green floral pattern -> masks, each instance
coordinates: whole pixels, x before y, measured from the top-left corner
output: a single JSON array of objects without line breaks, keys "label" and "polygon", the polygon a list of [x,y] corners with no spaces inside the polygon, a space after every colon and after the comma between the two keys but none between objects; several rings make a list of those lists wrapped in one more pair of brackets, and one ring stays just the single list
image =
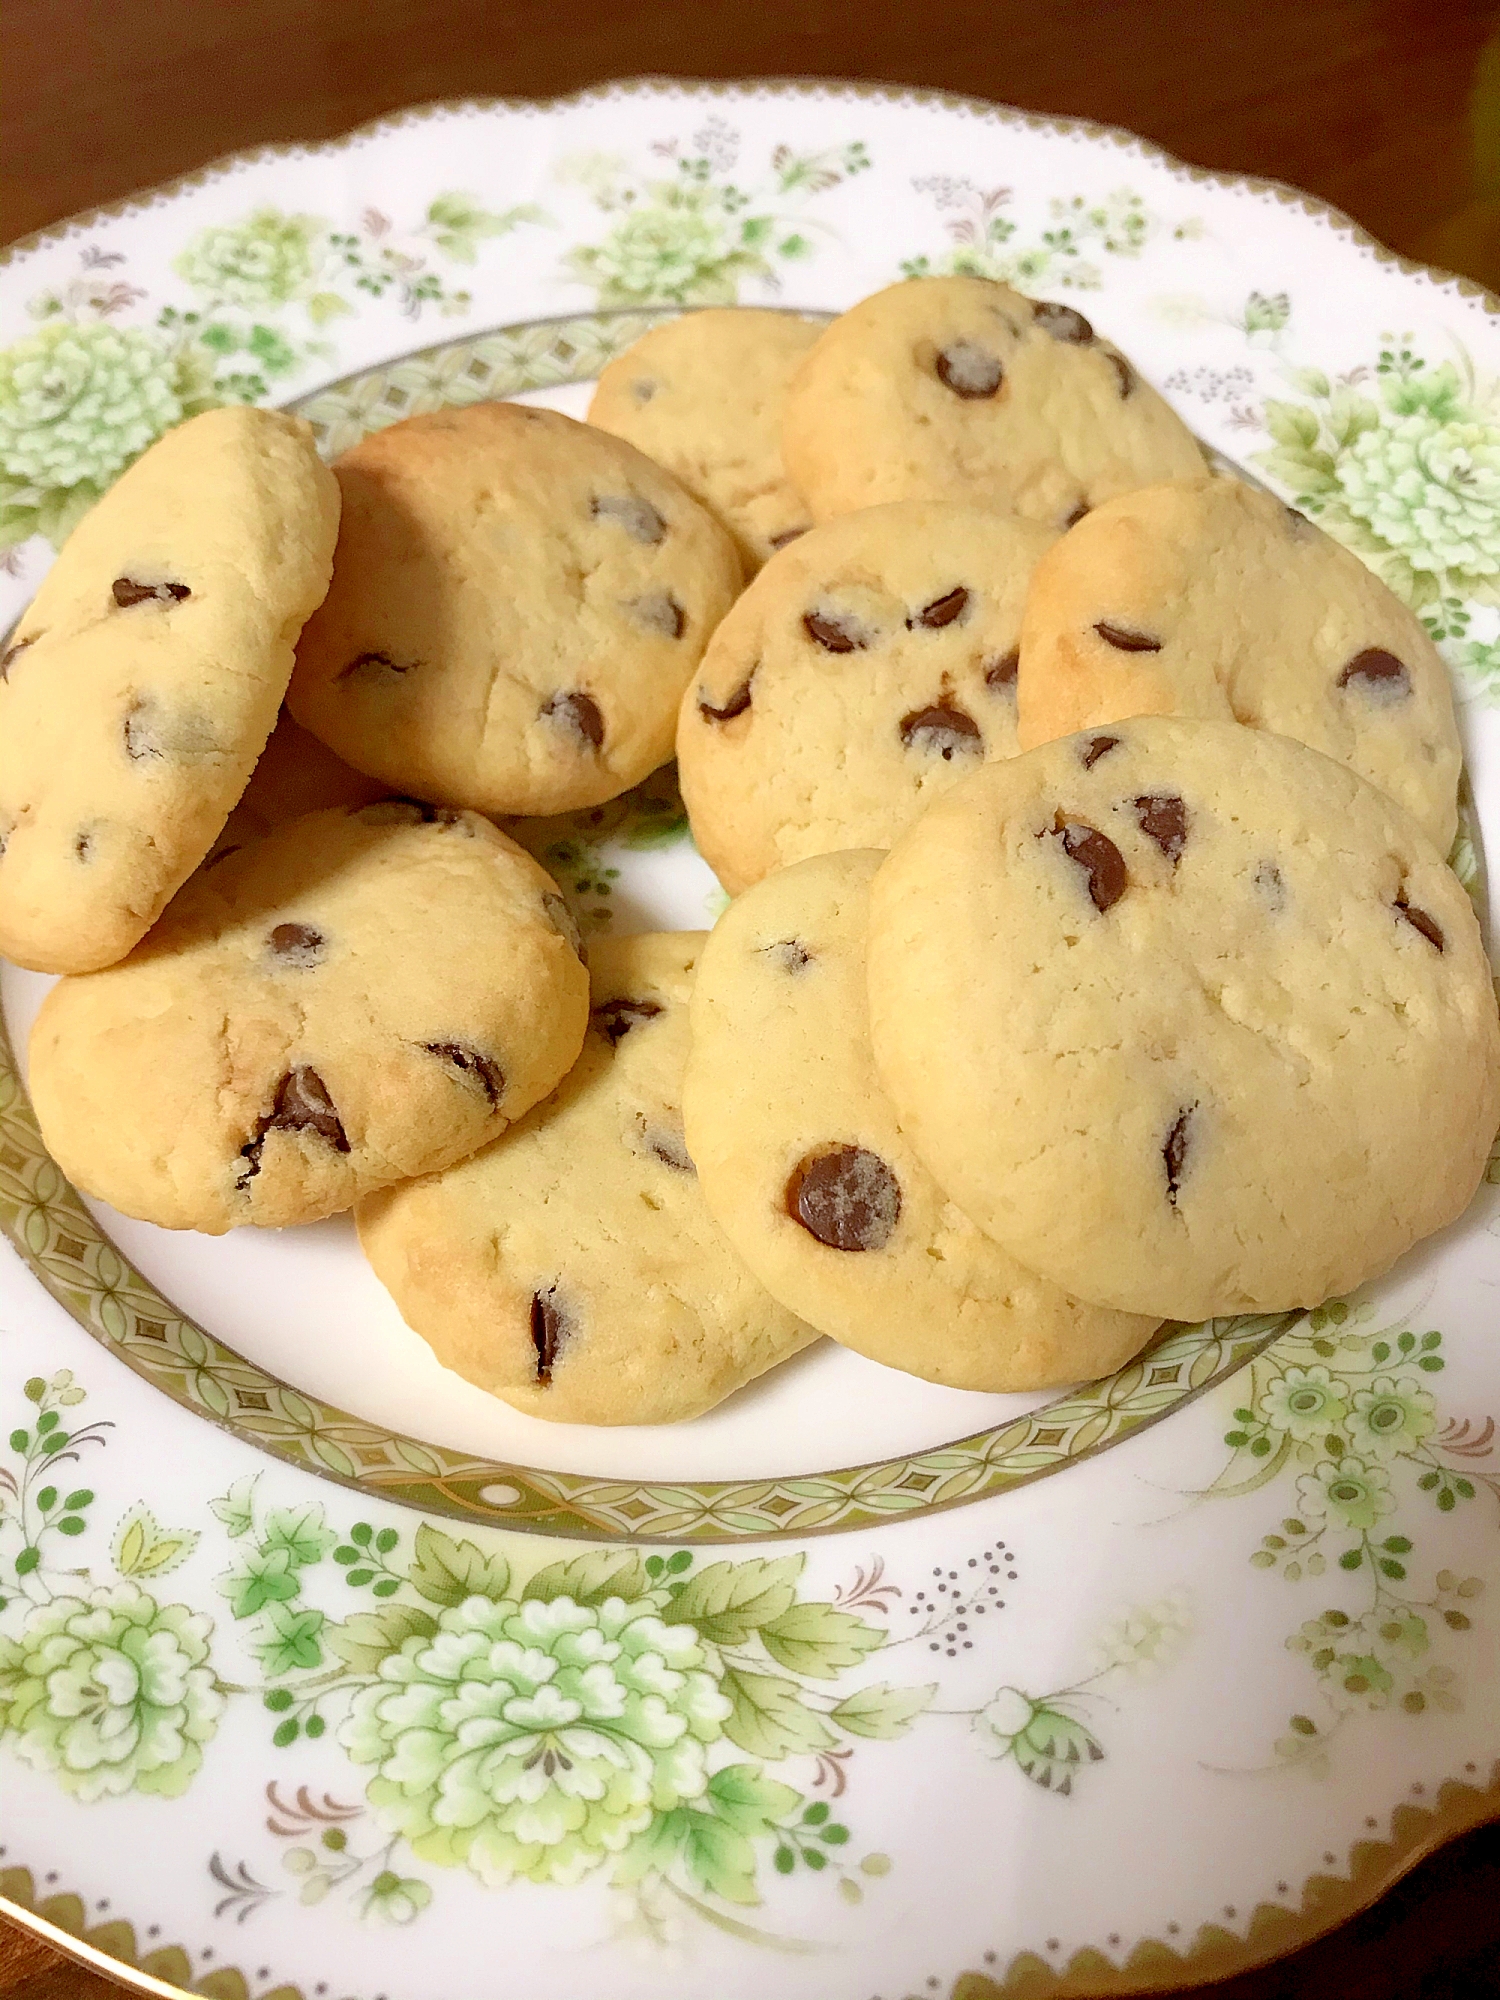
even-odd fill
[{"label": "green floral pattern", "polygon": [[938,254],[920,253],[901,262],[901,275],[912,278],[939,275],[975,276],[1003,281],[1025,292],[1098,289],[1104,281],[1099,257],[1135,259],[1153,239],[1166,233],[1178,241],[1201,234],[1201,225],[1192,218],[1167,226],[1134,190],[1123,186],[1099,198],[1078,194],[1049,201],[1049,225],[1029,234],[1006,212],[1014,197],[1010,187],[982,189],[969,179],[932,174],[913,180],[915,191],[929,195],[944,220],[950,247]]}]

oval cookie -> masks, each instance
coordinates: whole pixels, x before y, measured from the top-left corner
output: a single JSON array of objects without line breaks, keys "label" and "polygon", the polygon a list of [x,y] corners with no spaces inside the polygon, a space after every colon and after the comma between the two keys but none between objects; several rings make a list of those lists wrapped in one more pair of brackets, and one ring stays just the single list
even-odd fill
[{"label": "oval cookie", "polygon": [[719,921],[703,954],[691,1006],[693,1041],[684,1095],[687,1139],[710,1208],[741,1255],[777,1298],[822,1332],[875,1360],[949,1386],[996,1391],[1034,1390],[1109,1373],[1145,1345],[1157,1321],[1079,1304],[1031,1272],[979,1231],[935,1182],[906,1139],[875,1071],[868,1029],[865,939],[870,884],[884,857],[876,851],[827,854],[782,871],[746,892]]},{"label": "oval cookie", "polygon": [[187,884],[147,941],[117,967],[57,984],[40,1008],[30,1042],[30,1093],[49,1151],[77,1186],[146,1221],[216,1233],[247,1222],[281,1227],[341,1211],[367,1191],[442,1166],[481,1147],[550,1090],[577,1054],[587,1016],[587,975],[568,936],[572,921],[555,886],[536,863],[479,816],[394,801],[307,816],[221,859]]},{"label": "oval cookie", "polygon": [[701,1413],[816,1337],[763,1290],[710,1217],[684,1142],[680,1098],[688,1045],[687,1006],[701,934],[628,936],[591,946],[592,1015],[582,1054],[561,1087],[500,1142],[445,1173],[372,1197],[357,1212],[362,1246],[405,1317],[446,1366],[529,1414],[570,1423],[639,1424],[675,1421]]},{"label": "oval cookie", "polygon": [[1413,1244],[1459,1216],[1479,1183],[1500,1117],[1500,1021],[1473,908],[1439,853],[1401,809],[1346,768],[1289,739],[1221,723],[1139,717],[1100,732],[1068,737],[983,771],[933,807],[893,851],[872,887],[869,974],[875,1056],[905,1132],[941,1183],[984,1230],[1075,1296],[1179,1319],[1313,1306],[1382,1272]]}]

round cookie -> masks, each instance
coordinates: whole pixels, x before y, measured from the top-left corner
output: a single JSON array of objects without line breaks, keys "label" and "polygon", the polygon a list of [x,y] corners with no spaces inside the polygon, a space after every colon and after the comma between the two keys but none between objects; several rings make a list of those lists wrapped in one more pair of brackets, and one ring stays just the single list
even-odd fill
[{"label": "round cookie", "polygon": [[983,1229],[1070,1293],[1123,1309],[1183,1319],[1314,1306],[1383,1272],[1411,1245],[1459,1216],[1479,1183],[1500,1117],[1500,1020],[1473,908],[1438,852],[1401,809],[1346,768],[1289,739],[1224,723],[1139,717],[1097,733],[1065,738],[983,771],[933,807],[892,852],[872,887],[868,972],[874,1053],[904,1131],[940,1182]]},{"label": "round cookie", "polygon": [[1056,536],[1035,522],[951,500],[899,503],[846,516],[813,530],[772,559],[722,622],[682,700],[677,739],[680,784],[699,848],[732,893],[781,866],[821,853],[862,846],[887,847],[932,799],[986,759],[1009,757],[1016,749],[1015,677],[1022,610],[1032,572]]},{"label": "round cookie", "polygon": [[688,1001],[702,934],[670,933],[609,939],[591,946],[592,1015],[582,1054],[558,1091],[497,1144],[446,1172],[369,1198],[357,1211],[361,1245],[407,1320],[447,1367],[531,1415],[569,1423],[658,1424],[697,1416],[816,1337],[763,1290],[711,1219],[684,1143],[680,1103],[688,1045]]},{"label": "round cookie", "polygon": [[1295,738],[1342,762],[1398,800],[1446,855],[1456,834],[1461,751],[1447,668],[1419,621],[1357,557],[1277,498],[1237,480],[1208,477],[1142,489],[1101,506],[1060,542],[1039,565],[1023,621],[1018,695],[1021,742],[1025,747],[1143,713],[1233,720]]},{"label": "round cookie", "polygon": [[344,505],[331,589],[302,638],[287,703],[296,719],[353,766],[408,794],[489,813],[547,814],[595,805],[632,786],[671,756],[677,704],[710,634],[741,586],[740,562],[729,534],[665,472],[623,440],[549,411],[492,402],[412,418],[366,437],[335,463]]},{"label": "round cookie", "polygon": [[286,690],[297,633],[328,587],[339,512],[337,483],[318,458],[307,423],[277,412],[239,406],[207,412],[166,433],[131,466],[79,522],[0,655],[0,952],[32,970],[81,973],[117,962],[140,940],[209,849],[251,774]]},{"label": "round cookie", "polygon": [[1029,299],[1000,283],[977,277],[932,277],[905,281],[867,298],[829,325],[803,362],[787,394],[781,443],[786,471],[819,520],[886,501],[956,494],[975,502],[1008,507],[1059,530],[1104,500],[1141,485],[1202,472],[1204,457],[1190,431],[1136,369],[1071,306]]},{"label": "round cookie", "polygon": [[787,478],[781,460],[780,432],[786,390],[795,370],[818,337],[823,325],[786,312],[752,308],[705,308],[654,327],[602,371],[589,409],[588,422],[630,442],[663,466],[732,530],[748,575],[812,523],[809,509]]},{"label": "round cookie", "polygon": [[37,1016],[30,1043],[30,1095],[49,1151],[75,1184],[141,1220],[217,1234],[245,1222],[279,1226],[328,1216],[374,1188],[443,1166],[483,1146],[548,1092],[574,1059],[586,1028],[587,982],[563,899],[538,865],[482,818],[391,800],[350,812],[336,808],[298,820],[198,872],[146,941],[119,966],[56,984]]},{"label": "round cookie", "polygon": [[1028,1270],[978,1230],[933,1180],[905,1137],[876,1074],[868,1029],[865,940],[870,885],[884,854],[865,850],[821,856],[780,872],[745,893],[720,919],[703,954],[691,1004],[693,1040],[684,1093],[687,1138],[709,1207],[744,1260],[774,1295],[817,1329],[870,1358],[952,1387],[994,1391],[1035,1390],[1110,1373],[1146,1344],[1158,1321],[1080,1304]]}]

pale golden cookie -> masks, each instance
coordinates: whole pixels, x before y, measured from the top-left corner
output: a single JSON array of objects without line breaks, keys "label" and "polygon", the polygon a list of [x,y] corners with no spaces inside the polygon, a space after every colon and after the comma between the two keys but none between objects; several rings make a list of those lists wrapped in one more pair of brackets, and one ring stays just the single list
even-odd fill
[{"label": "pale golden cookie", "polygon": [[293,819],[336,805],[353,808],[390,796],[390,788],[345,764],[321,741],[302,728],[283,709],[245,789],[211,849],[209,860],[258,838]]}]

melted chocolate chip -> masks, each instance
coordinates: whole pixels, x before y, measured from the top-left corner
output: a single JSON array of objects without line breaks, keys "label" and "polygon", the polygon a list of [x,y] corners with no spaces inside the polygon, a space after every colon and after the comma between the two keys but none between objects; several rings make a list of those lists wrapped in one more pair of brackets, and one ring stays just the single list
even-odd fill
[{"label": "melted chocolate chip", "polygon": [[985,685],[995,690],[1013,690],[1017,684],[1019,663],[1019,648],[1013,648],[1010,652],[986,663],[984,670]]},{"label": "melted chocolate chip", "polygon": [[852,1252],[874,1251],[882,1247],[894,1232],[902,1207],[900,1184],[883,1160],[865,1148],[846,1146],[806,1155],[789,1178],[785,1196],[788,1215],[817,1240],[832,1248]]},{"label": "melted chocolate chip", "polygon": [[975,342],[961,338],[943,349],[936,358],[935,371],[940,381],[953,393],[963,399],[985,399],[997,395],[1004,378],[1001,361],[992,351]]},{"label": "melted chocolate chip", "polygon": [[655,395],[657,388],[656,382],[648,378],[636,378],[630,385],[631,394],[636,403],[642,405],[650,401]]},{"label": "melted chocolate chip", "polygon": [[174,582],[144,583],[125,577],[119,577],[111,584],[114,601],[119,608],[128,608],[147,602],[169,604],[187,599],[191,594],[189,586]]},{"label": "melted chocolate chip", "polygon": [[959,618],[968,606],[970,592],[964,587],[958,586],[922,607],[914,617],[906,619],[907,628],[940,629],[949,625]]},{"label": "melted chocolate chip", "polygon": [[868,648],[870,635],[860,622],[851,615],[831,612],[815,611],[804,615],[802,623],[809,637],[828,652],[835,654],[845,654]]},{"label": "melted chocolate chip", "polygon": [[1162,1157],[1166,1172],[1169,1202],[1175,1207],[1188,1152],[1190,1126],[1195,1106],[1190,1106],[1180,1112],[1166,1137],[1162,1147]]},{"label": "melted chocolate chip", "polygon": [[322,1077],[311,1067],[299,1066],[285,1073],[276,1088],[272,1110],[258,1120],[252,1137],[240,1151],[246,1164],[236,1183],[243,1190],[259,1172],[265,1136],[272,1130],[312,1131],[341,1154],[351,1150],[342,1124]]},{"label": "melted chocolate chip", "polygon": [[965,711],[945,703],[910,712],[900,723],[900,736],[906,748],[938,753],[947,762],[956,754],[983,754],[983,739],[979,727]]},{"label": "melted chocolate chip", "polygon": [[79,831],[74,838],[73,847],[75,855],[81,862],[87,862],[91,857],[94,839],[93,833],[89,830],[85,829]]},{"label": "melted chocolate chip", "polygon": [[1406,698],[1412,691],[1408,672],[1401,660],[1387,650],[1372,648],[1361,651],[1348,661],[1339,676],[1337,685],[1341,688],[1357,687],[1359,692],[1380,702],[1390,702]]},{"label": "melted chocolate chip", "polygon": [[287,922],[275,926],[269,935],[268,944],[273,955],[287,965],[301,969],[309,968],[319,962],[322,957],[326,940],[318,930],[306,924]]},{"label": "melted chocolate chip", "polygon": [[808,526],[797,526],[779,533],[769,538],[769,545],[775,551],[780,551],[808,532]]},{"label": "melted chocolate chip", "polygon": [[1113,907],[1124,895],[1129,885],[1128,871],[1120,851],[1109,838],[1085,822],[1065,821],[1059,813],[1054,828],[1068,857],[1088,874],[1090,896],[1096,909],[1102,913]]},{"label": "melted chocolate chip", "polygon": [[730,694],[724,704],[716,707],[701,693],[697,704],[700,713],[706,720],[719,723],[728,722],[751,708],[754,669],[751,674]]},{"label": "melted chocolate chip", "polygon": [[813,961],[814,956],[796,937],[778,941],[760,948],[765,954],[774,956],[784,971],[796,975]]},{"label": "melted chocolate chip", "polygon": [[10,667],[23,651],[35,643],[40,634],[33,634],[13,642],[0,657],[0,683],[8,680]]},{"label": "melted chocolate chip", "polygon": [[1109,351],[1107,358],[1116,373],[1119,393],[1121,400],[1127,399],[1132,393],[1136,379],[1134,372],[1123,356]]},{"label": "melted chocolate chip", "polygon": [[1065,532],[1078,524],[1091,511],[1088,503],[1080,500],[1064,518],[1061,524],[1062,528]]},{"label": "melted chocolate chip", "polygon": [[648,1149],[658,1160],[675,1171],[695,1175],[696,1167],[689,1154],[681,1131],[662,1127],[647,1127],[643,1118],[641,1122],[643,1137]]},{"label": "melted chocolate chip", "polygon": [[590,508],[592,517],[612,522],[622,528],[631,538],[644,545],[655,546],[663,541],[667,532],[666,522],[657,510],[648,502],[634,495],[605,495],[592,498]]},{"label": "melted chocolate chip", "polygon": [[464,1076],[479,1083],[491,1107],[496,1106],[505,1088],[505,1078],[500,1066],[489,1057],[467,1046],[455,1043],[430,1043],[421,1045],[425,1051],[449,1063]]},{"label": "melted chocolate chip", "polygon": [[530,1309],[530,1334],[536,1357],[535,1380],[540,1386],[550,1386],[559,1351],[569,1331],[565,1316],[556,1302],[556,1287],[552,1286],[544,1293],[534,1293]]},{"label": "melted chocolate chip", "polygon": [[612,1046],[635,1027],[661,1014],[663,1010],[659,1003],[644,999],[617,998],[606,1002],[591,1011],[590,1023],[606,1036]]},{"label": "melted chocolate chip", "polygon": [[605,733],[604,717],[592,695],[579,691],[553,693],[539,711],[540,716],[553,723],[562,734],[574,740],[577,747],[598,750],[602,745]]},{"label": "melted chocolate chip", "polygon": [[1096,634],[1114,649],[1129,653],[1153,653],[1161,650],[1162,642],[1146,634],[1099,620],[1093,627]]},{"label": "melted chocolate chip", "polygon": [[581,931],[570,907],[562,895],[556,892],[545,892],[542,899],[543,908],[548,920],[569,945],[582,962],[586,962],[586,954]]},{"label": "melted chocolate chip", "polygon": [[1408,903],[1403,890],[1397,897],[1395,906],[1401,918],[1416,930],[1441,953],[1445,950],[1445,938],[1442,928],[1432,916],[1423,910]]},{"label": "melted chocolate chip", "polygon": [[1184,801],[1178,795],[1141,795],[1133,801],[1141,831],[1152,839],[1175,868],[1180,861],[1187,834],[1187,815]]},{"label": "melted chocolate chip", "polygon": [[370,825],[399,824],[425,824],[459,828],[467,837],[474,838],[474,829],[464,813],[450,808],[435,806],[427,802],[401,797],[393,797],[348,809],[350,816],[357,816]]},{"label": "melted chocolate chip", "polygon": [[1084,769],[1091,769],[1104,756],[1119,745],[1120,739],[1113,736],[1101,735],[1092,738],[1085,744],[1080,754],[1080,759]]},{"label": "melted chocolate chip", "polygon": [[1061,302],[1037,301],[1032,303],[1035,323],[1054,339],[1067,343],[1083,345],[1091,343],[1095,338],[1093,326],[1081,313]]},{"label": "melted chocolate chip", "polygon": [[412,671],[415,663],[400,663],[383,651],[367,651],[357,656],[342,669],[335,679],[342,680],[358,672],[374,669],[386,671],[400,677]]},{"label": "melted chocolate chip", "polygon": [[670,592],[653,592],[634,600],[630,608],[641,623],[661,636],[675,640],[681,638],[686,629],[687,621],[683,608]]}]

